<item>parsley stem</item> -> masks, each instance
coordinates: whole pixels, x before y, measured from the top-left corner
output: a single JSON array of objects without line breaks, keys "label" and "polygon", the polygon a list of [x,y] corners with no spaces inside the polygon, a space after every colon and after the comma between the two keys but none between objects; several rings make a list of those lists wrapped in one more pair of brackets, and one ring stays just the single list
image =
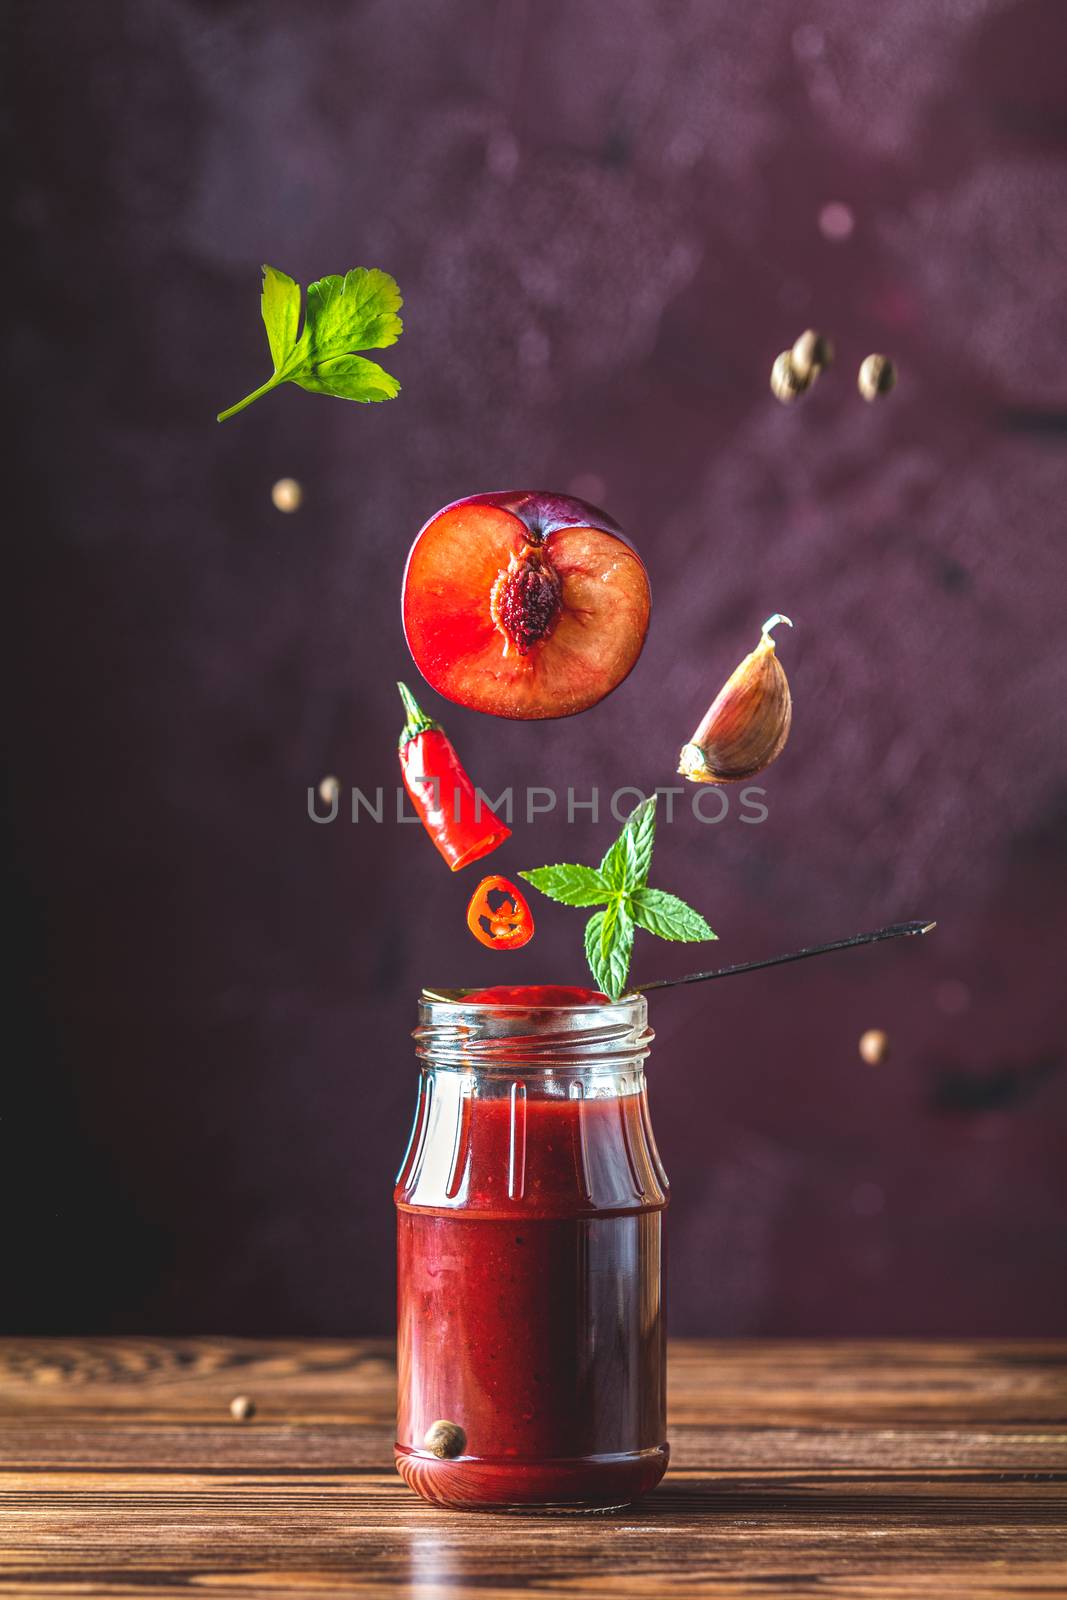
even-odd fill
[{"label": "parsley stem", "polygon": [[281,380],[279,374],[275,373],[269,380],[231,407],[218,414],[217,422],[223,421],[243,410],[253,402],[277,386]]}]

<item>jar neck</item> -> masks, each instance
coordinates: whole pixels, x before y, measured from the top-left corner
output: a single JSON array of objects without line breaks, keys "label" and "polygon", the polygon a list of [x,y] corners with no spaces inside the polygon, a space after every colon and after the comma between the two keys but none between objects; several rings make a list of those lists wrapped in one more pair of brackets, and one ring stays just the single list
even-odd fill
[{"label": "jar neck", "polygon": [[424,1087],[434,1083],[438,1100],[442,1101],[458,1095],[476,1097],[479,1101],[514,1098],[517,1093],[529,1101],[590,1101],[641,1095],[645,1089],[645,1075],[641,1064],[613,1065],[609,1063],[590,1063],[551,1067],[528,1065],[510,1066],[504,1062],[491,1065],[443,1065],[424,1061],[421,1068]]},{"label": "jar neck", "polygon": [[492,1094],[494,1082],[509,1083],[520,1077],[529,1087],[536,1083],[549,1098],[577,1098],[584,1093],[602,1094],[638,1092],[643,1084],[643,1064],[654,1036],[648,1026],[646,998],[634,995],[616,1003],[569,1006],[526,1006],[420,999],[418,1028],[414,1032],[416,1053],[426,1069],[475,1075],[485,1091]]},{"label": "jar neck", "polygon": [[423,1074],[410,1138],[394,1194],[400,1209],[508,1218],[517,1212],[540,1217],[576,1217],[660,1210],[666,1203],[666,1181],[651,1132],[642,1066],[652,1040],[644,997],[634,996],[615,1004],[564,1006],[517,1006],[423,997],[415,1039]]}]

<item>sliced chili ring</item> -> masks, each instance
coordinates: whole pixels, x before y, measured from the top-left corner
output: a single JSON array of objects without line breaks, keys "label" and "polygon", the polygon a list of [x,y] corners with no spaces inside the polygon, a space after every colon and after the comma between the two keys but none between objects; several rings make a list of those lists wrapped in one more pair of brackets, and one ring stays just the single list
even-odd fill
[{"label": "sliced chili ring", "polygon": [[483,945],[496,950],[518,949],[527,944],[534,934],[534,921],[527,902],[517,887],[504,877],[496,875],[484,878],[473,893],[467,908],[467,923],[471,932]]}]

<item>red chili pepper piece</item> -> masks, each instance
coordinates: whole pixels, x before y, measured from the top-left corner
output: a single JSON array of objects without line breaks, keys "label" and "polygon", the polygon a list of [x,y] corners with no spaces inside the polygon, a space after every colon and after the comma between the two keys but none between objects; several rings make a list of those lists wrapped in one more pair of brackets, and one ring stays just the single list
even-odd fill
[{"label": "red chili pepper piece", "polygon": [[454,872],[489,853],[511,836],[511,831],[477,792],[443,730],[422,711],[404,684],[397,684],[408,717],[398,745],[403,783],[421,820],[441,855]]},{"label": "red chili pepper piece", "polygon": [[521,892],[508,880],[500,876],[491,876],[481,880],[467,907],[467,922],[471,932],[482,943],[493,950],[516,949],[526,945],[534,934],[534,921],[528,905]]}]

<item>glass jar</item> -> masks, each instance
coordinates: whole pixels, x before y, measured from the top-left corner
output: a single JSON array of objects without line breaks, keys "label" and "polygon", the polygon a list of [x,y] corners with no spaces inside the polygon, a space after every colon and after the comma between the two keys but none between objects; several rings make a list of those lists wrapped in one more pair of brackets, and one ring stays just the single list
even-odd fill
[{"label": "glass jar", "polygon": [[423,996],[415,1039],[423,1067],[414,1124],[394,1195],[398,1211],[398,1470],[409,1485],[430,1502],[453,1507],[547,1505],[593,1508],[625,1504],[658,1483],[667,1467],[662,1223],[669,1190],[649,1121],[643,1066],[652,1038],[643,996],[613,1004],[539,1005],[436,1000]]}]

